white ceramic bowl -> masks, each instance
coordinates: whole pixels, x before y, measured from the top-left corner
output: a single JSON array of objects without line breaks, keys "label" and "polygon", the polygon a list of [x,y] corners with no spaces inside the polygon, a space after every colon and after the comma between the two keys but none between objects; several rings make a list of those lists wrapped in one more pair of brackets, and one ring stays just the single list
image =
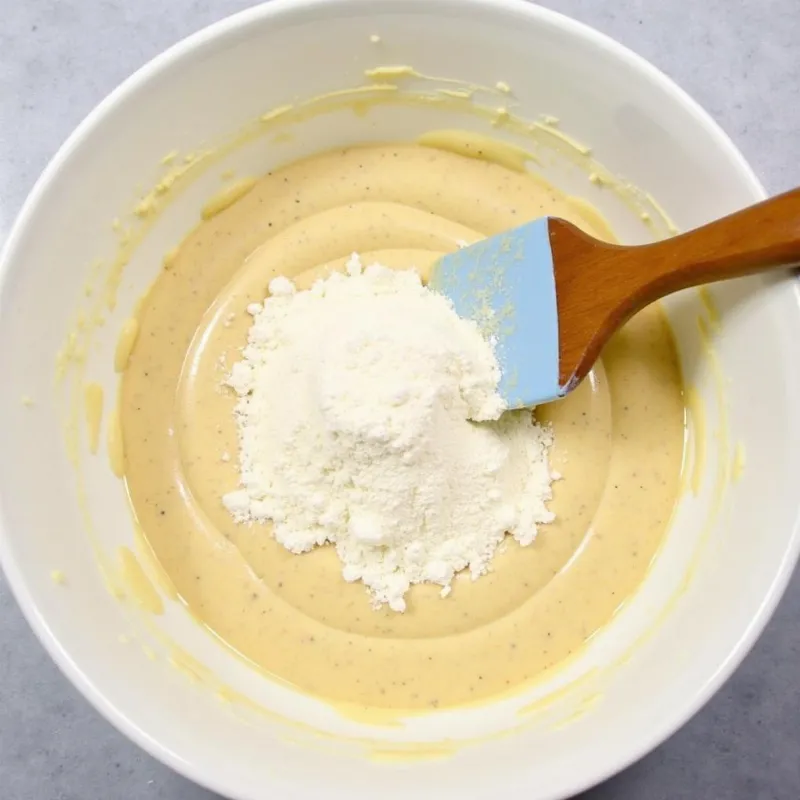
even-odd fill
[{"label": "white ceramic bowl", "polygon": [[[566,797],[607,777],[658,744],[702,705],[738,664],[764,626],[787,583],[797,555],[800,370],[794,344],[800,337],[797,286],[789,279],[741,282],[714,289],[713,297],[723,316],[711,357],[698,336],[697,317],[706,313],[694,294],[668,304],[688,381],[698,388],[708,415],[706,430],[696,432],[708,449],[700,492],[683,496],[667,543],[636,598],[566,671],[524,697],[538,709],[519,717],[520,699],[417,720],[400,729],[366,727],[256,675],[200,631],[176,603],[157,624],[169,637],[208,666],[220,682],[253,699],[254,704],[221,703],[212,691],[216,677],[193,683],[161,657],[164,650],[131,609],[108,597],[87,534],[53,396],[53,362],[81,298],[88,264],[114,252],[111,218],[128,212],[141,187],[155,183],[166,151],[190,151],[237,129],[265,111],[291,100],[359,83],[364,67],[405,62],[424,72],[491,84],[502,79],[514,86],[523,114],[560,116],[564,130],[592,145],[599,160],[653,194],[683,229],[762,198],[764,193],[740,154],[706,114],[658,71],[611,40],[554,13],[513,0],[274,0],[198,33],[147,65],[99,106],[61,149],[32,192],[6,244],[1,268],[0,327],[1,547],[3,566],[20,605],[39,637],[68,677],[108,719],[157,758],[204,785],[233,798],[411,796],[474,798],[513,793],[535,799]],[[452,120],[445,112],[386,108],[309,122],[287,146],[258,143],[230,153],[219,167],[236,167],[241,174],[264,172],[277,163],[336,144],[411,136],[436,126],[487,127],[474,119]],[[119,304],[88,360],[87,373],[114,392],[111,356],[115,334],[135,299],[156,273],[160,256],[189,229],[219,176],[207,175],[180,194],[153,226],[125,272]],[[85,459],[87,503],[101,548],[131,540],[131,526],[121,487],[101,459]],[[365,741],[387,750],[399,742],[477,739],[443,760],[380,763],[364,756]],[[619,211],[610,192],[592,195],[625,239],[638,235],[635,221]],[[256,704],[349,740],[320,738],[255,709]],[[726,478],[736,443],[744,443],[746,466],[738,482]],[[68,585],[54,585],[49,570],[62,569]],[[554,170],[553,180],[569,184],[571,172]],[[21,395],[33,396],[36,408],[23,408]],[[491,736],[524,723],[513,736]],[[379,50],[369,39],[374,32],[384,37]],[[153,661],[136,642],[148,642]]]}]

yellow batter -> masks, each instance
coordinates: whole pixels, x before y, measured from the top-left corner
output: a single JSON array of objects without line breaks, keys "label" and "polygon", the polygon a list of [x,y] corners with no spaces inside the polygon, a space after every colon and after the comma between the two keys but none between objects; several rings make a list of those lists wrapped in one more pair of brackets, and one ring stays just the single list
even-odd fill
[{"label": "yellow batter", "polygon": [[546,214],[562,216],[598,236],[610,236],[594,213],[522,172],[443,150],[412,144],[356,148],[325,153],[268,174],[236,202],[205,218],[171,257],[139,311],[137,341],[127,360],[119,411],[125,445],[125,478],[138,521],[162,566],[191,612],[228,644],[269,673],[319,697],[374,707],[432,709],[478,700],[518,687],[574,653],[624,603],[641,581],[665,531],[677,493],[683,443],[683,402],[677,357],[666,321],[657,307],[638,315],[610,344],[592,377],[567,399],[538,409],[536,417],[555,426],[553,465],[564,477],[553,485],[555,522],[542,528],[534,545],[523,549],[510,540],[489,574],[475,582],[461,576],[446,600],[436,586],[413,586],[406,614],[372,609],[364,585],[345,583],[333,548],[320,548],[299,557],[274,542],[267,527],[234,525],[220,497],[237,486],[235,396],[220,385],[247,336],[246,304],[263,299],[269,281],[278,274],[293,277],[301,288],[329,267],[338,268],[353,250],[390,266],[427,268],[441,252]]}]

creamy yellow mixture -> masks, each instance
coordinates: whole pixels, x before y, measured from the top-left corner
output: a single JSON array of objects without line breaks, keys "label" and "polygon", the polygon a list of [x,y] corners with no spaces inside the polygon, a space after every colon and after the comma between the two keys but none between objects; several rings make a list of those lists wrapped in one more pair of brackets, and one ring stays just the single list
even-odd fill
[{"label": "creamy yellow mixture", "polygon": [[232,202],[214,205],[167,263],[138,312],[134,345],[126,346],[119,416],[125,447],[123,470],[138,522],[164,570],[191,612],[228,644],[270,674],[320,697],[372,707],[429,710],[487,698],[521,686],[577,651],[638,587],[664,535],[678,490],[683,441],[683,401],[677,357],[666,321],[658,307],[639,315],[611,342],[590,379],[565,400],[537,409],[537,418],[555,426],[553,465],[564,477],[553,485],[556,522],[542,527],[536,543],[523,549],[510,540],[489,574],[474,582],[462,575],[444,600],[435,586],[413,586],[405,614],[372,609],[363,585],[345,583],[332,547],[294,556],[273,541],[268,526],[236,526],[222,505],[221,495],[237,486],[235,396],[221,385],[247,335],[246,304],[263,299],[270,279],[280,274],[294,278],[301,288],[330,268],[340,268],[352,250],[389,266],[427,269],[440,253],[546,214],[567,218],[597,236],[611,236],[596,213],[530,176],[497,163],[410,143],[327,152],[270,173]]}]

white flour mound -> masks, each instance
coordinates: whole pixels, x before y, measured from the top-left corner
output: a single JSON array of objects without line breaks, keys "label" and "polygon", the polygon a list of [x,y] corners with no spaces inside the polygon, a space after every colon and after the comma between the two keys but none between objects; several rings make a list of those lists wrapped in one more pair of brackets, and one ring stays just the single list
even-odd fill
[{"label": "white flour mound", "polygon": [[335,544],[347,582],[360,580],[368,587],[376,607],[386,603],[396,611],[406,610],[404,596],[412,583],[429,582],[441,585],[444,597],[456,572],[468,568],[473,579],[483,575],[507,531],[525,546],[535,540],[537,525],[554,519],[544,503],[551,497],[548,451],[553,439],[549,430],[535,424],[529,412],[507,412],[496,388],[501,374],[493,351],[474,324],[458,317],[447,299],[425,288],[416,272],[392,270],[376,264],[363,270],[356,254],[348,261],[348,275],[335,274],[300,293],[285,277],[272,280],[268,299],[247,309],[254,318],[242,359],[233,368],[227,382],[240,397],[235,409],[239,435],[240,489],[224,495],[224,504],[238,522],[272,522],[277,542],[297,554],[327,543]]}]

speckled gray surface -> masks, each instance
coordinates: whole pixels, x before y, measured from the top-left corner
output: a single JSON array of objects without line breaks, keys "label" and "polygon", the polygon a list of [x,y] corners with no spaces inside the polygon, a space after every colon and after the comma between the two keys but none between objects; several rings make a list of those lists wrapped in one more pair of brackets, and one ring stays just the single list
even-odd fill
[{"label": "speckled gray surface", "polygon": [[[250,4],[244,0],[75,0],[71,4],[51,0],[0,0],[0,238],[4,235],[36,177],[68,133],[105,94],[149,58],[188,33]],[[772,193],[800,184],[800,0],[661,0],[551,0],[542,3],[593,25],[641,53],[687,89],[724,126]],[[583,800],[788,800],[800,799],[800,577],[796,577],[769,627],[741,668],[702,712],[659,749],[622,774],[583,796]],[[0,579],[0,795],[5,800],[93,800],[100,797],[133,800],[214,800],[211,794],[196,787],[142,753],[101,719],[62,677],[28,629],[6,587]]]}]

